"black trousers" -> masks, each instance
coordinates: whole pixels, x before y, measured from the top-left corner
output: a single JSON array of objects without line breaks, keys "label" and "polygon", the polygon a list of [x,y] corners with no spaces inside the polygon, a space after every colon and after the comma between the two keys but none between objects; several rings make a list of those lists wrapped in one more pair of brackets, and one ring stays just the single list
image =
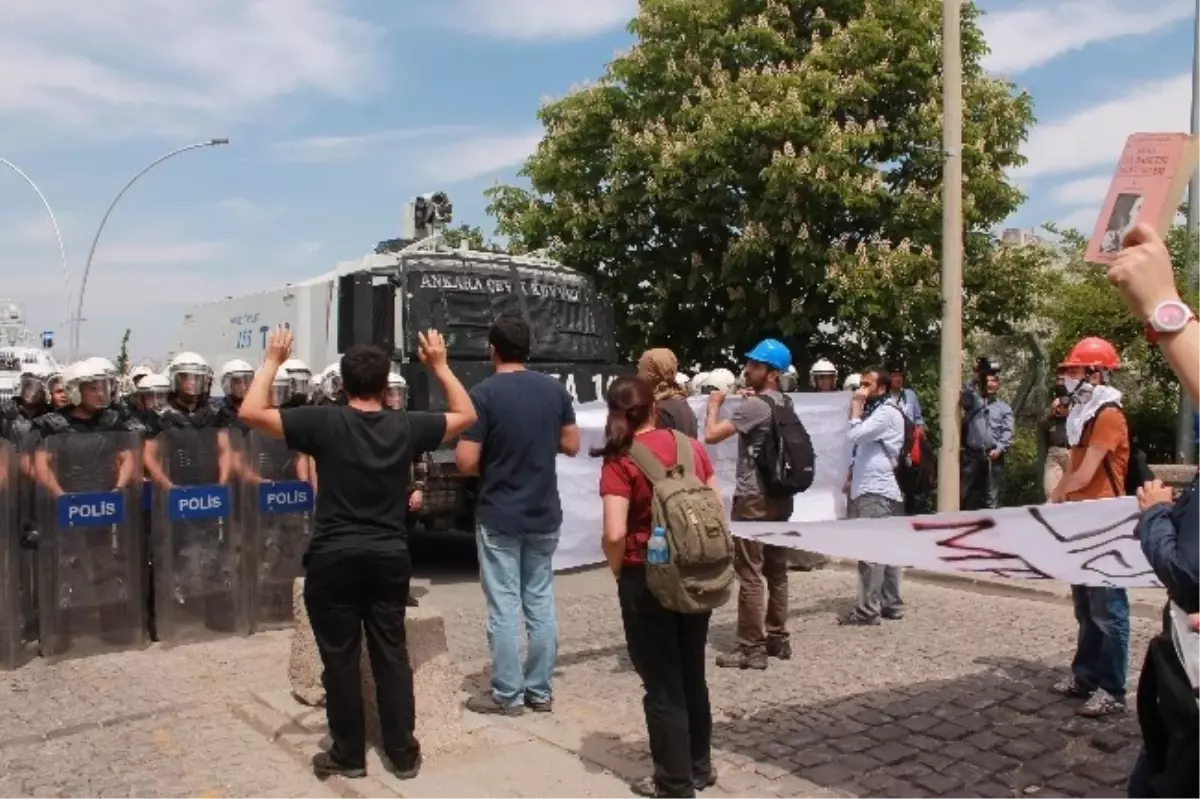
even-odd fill
[{"label": "black trousers", "polygon": [[415,719],[413,675],[406,646],[404,620],[412,566],[407,552],[385,553],[352,550],[306,556],[305,602],[322,661],[328,723],[333,741],[332,756],[341,764],[357,768],[365,765],[366,737],[360,673],[361,642],[364,629],[372,671],[376,686],[380,723],[385,753],[397,769],[411,768],[420,752],[414,733]]},{"label": "black trousers", "polygon": [[706,781],[711,765],[712,720],[705,674],[707,636],[711,613],[683,614],[666,610],[647,587],[644,568],[625,567],[618,580],[618,592],[629,657],[643,684],[645,693],[643,703],[656,783],[663,796],[690,797],[695,795],[695,781]]}]

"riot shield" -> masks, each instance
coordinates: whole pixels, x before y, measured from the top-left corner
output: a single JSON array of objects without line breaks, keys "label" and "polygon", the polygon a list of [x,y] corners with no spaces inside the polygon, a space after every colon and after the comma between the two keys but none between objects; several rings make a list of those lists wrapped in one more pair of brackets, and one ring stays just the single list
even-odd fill
[{"label": "riot shield", "polygon": [[243,515],[247,549],[246,568],[251,632],[289,626],[293,623],[293,581],[302,574],[302,559],[310,541],[315,497],[306,468],[311,462],[302,455],[288,449],[284,441],[253,432],[243,438],[245,448],[239,459],[243,494]]},{"label": "riot shield", "polygon": [[145,597],[142,575],[144,557],[137,514],[140,505],[141,477],[140,439],[136,434],[122,432],[66,433],[48,437],[33,455],[37,478],[37,551],[41,653],[50,660],[142,647],[148,643],[142,617]]},{"label": "riot shield", "polygon": [[0,542],[0,669],[12,669],[20,667],[37,655],[37,630],[36,619],[30,619],[30,611],[37,606],[29,601],[29,593],[36,583],[30,579],[31,551],[21,546],[21,537],[18,493],[21,483],[18,468],[18,455],[14,446],[6,440],[0,440]]},{"label": "riot shield", "polygon": [[205,429],[166,430],[154,439],[152,452],[168,485],[155,487],[151,513],[151,532],[155,602],[155,623],[158,640],[168,644],[184,643],[224,636],[249,634],[243,583],[243,542],[236,481],[232,480],[235,466],[234,450],[240,447],[240,432],[235,429]]}]

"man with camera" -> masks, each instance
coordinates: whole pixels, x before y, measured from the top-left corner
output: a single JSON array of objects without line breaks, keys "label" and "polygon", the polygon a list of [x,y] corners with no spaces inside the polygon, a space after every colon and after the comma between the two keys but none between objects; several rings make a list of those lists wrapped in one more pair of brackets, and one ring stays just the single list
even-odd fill
[{"label": "man with camera", "polygon": [[999,496],[1003,483],[1003,470],[1004,456],[1012,444],[1014,433],[1014,415],[1012,409],[997,396],[999,385],[999,365],[983,355],[974,364],[972,381],[964,385],[961,397],[963,416],[961,439],[961,510],[976,510],[999,507]]},{"label": "man with camera", "polygon": [[1043,477],[1045,498],[1049,499],[1068,468],[1070,448],[1066,430],[1066,421],[1071,406],[1068,392],[1065,385],[1065,371],[1060,368],[1057,377],[1053,402],[1039,423],[1040,445],[1045,454]]}]

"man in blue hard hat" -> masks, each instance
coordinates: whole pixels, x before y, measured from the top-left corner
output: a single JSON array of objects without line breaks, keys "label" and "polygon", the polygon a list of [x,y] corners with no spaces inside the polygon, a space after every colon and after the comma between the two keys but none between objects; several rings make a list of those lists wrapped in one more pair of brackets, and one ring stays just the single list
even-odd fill
[{"label": "man in blue hard hat", "polygon": [[[779,438],[780,420],[796,418],[790,400],[780,390],[780,378],[791,365],[791,354],[787,346],[775,339],[764,339],[748,353],[745,369],[746,396],[725,420],[718,417],[726,395],[720,391],[709,394],[704,439],[709,444],[716,444],[738,435],[738,451],[732,519],[742,521],[786,521],[793,512],[793,494],[777,488],[771,474],[764,472],[759,460],[765,446],[786,446]],[[788,549],[743,538],[734,537],[734,567],[739,580],[737,649],[716,659],[718,667],[766,669],[769,657],[791,658],[790,637],[786,627],[788,607]]]}]

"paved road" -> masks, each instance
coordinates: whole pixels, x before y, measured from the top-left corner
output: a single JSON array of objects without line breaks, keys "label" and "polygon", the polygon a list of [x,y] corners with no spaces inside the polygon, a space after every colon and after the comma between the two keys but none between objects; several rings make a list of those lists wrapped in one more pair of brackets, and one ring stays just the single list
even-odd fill
[{"label": "paved road", "polygon": [[[843,571],[792,575],[793,661],[773,663],[766,672],[709,671],[721,781],[711,795],[1118,796],[1136,750],[1137,728],[1132,713],[1114,721],[1085,721],[1047,690],[1070,656],[1075,628],[1069,606],[985,595],[939,586],[906,584],[909,618],[877,628],[838,628],[832,621],[853,594],[853,576]],[[286,687],[287,634],[271,633],[246,639],[69,661],[51,667],[39,662],[0,678],[0,795],[332,796],[342,788],[312,779],[289,753],[241,721],[230,709]],[[560,577],[557,596],[562,638],[554,715],[503,721],[580,759],[580,775],[602,766],[628,779],[649,769],[638,682],[627,662],[611,578],[599,571]],[[481,597],[464,558],[459,565],[433,571],[428,598],[444,611],[452,651],[464,674],[464,690],[485,684],[486,651]],[[733,615],[731,607],[714,617],[712,643],[718,650],[732,643]],[[1135,674],[1154,622],[1135,619],[1132,650]],[[479,795],[487,795],[488,774],[479,774]]]}]

